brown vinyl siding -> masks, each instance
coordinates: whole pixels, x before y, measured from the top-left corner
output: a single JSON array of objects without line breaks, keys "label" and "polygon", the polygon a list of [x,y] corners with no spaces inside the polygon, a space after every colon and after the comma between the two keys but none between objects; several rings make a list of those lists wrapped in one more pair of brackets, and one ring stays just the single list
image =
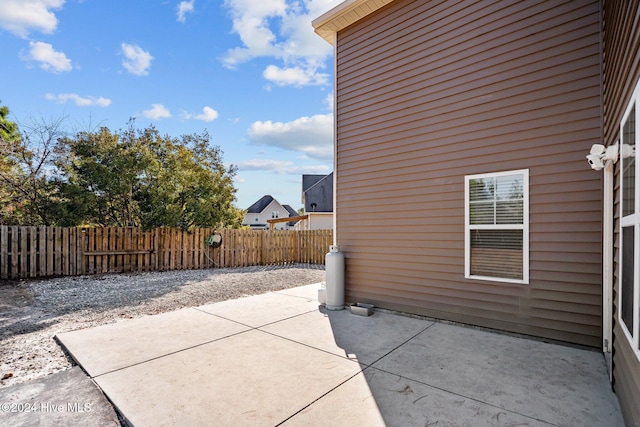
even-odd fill
[{"label": "brown vinyl siding", "polygon": [[[585,158],[592,144],[602,141],[600,66],[600,17],[598,0],[557,2],[451,1],[423,1],[397,0],[338,33],[336,46],[337,122],[336,192],[337,242],[346,257],[346,300],[373,303],[381,307],[596,347],[601,345],[602,281],[602,174],[590,170]],[[521,169],[529,169],[530,191],[530,284],[524,285],[464,278],[464,176]]]},{"label": "brown vinyl siding", "polygon": [[[640,76],[640,8],[637,2],[612,2],[604,1],[603,47],[604,51],[603,78],[604,106],[604,143],[610,145],[616,142],[619,137],[621,121],[625,110],[631,98],[633,90]],[[620,186],[620,170],[618,162],[615,169],[614,212],[615,221],[614,226],[614,291],[613,300],[615,308],[614,316],[613,365],[614,388],[618,397],[627,426],[640,426],[640,364],[617,321],[618,313],[619,268]]]}]

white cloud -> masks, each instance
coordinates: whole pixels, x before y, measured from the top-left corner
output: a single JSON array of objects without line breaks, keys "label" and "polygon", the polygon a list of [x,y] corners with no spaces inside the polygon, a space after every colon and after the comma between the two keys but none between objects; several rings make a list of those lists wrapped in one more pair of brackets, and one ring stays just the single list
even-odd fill
[{"label": "white cloud", "polygon": [[125,57],[122,64],[126,70],[135,75],[141,76],[148,75],[149,70],[153,56],[147,51],[143,50],[140,46],[123,42],[121,45],[122,52]]},{"label": "white cloud", "polygon": [[242,161],[234,163],[235,167],[236,165],[240,171],[282,171],[289,167],[293,166],[293,162],[289,161],[276,160],[264,159],[254,159],[252,160]]},{"label": "white cloud", "polygon": [[218,118],[219,116],[218,112],[209,106],[204,106],[201,114],[196,115],[189,113],[184,113],[180,116],[185,119],[192,119],[201,120],[206,122],[210,122]]},{"label": "white cloud", "polygon": [[152,104],[152,108],[148,110],[144,110],[143,113],[144,116],[150,119],[156,119],[171,118],[171,112],[161,104]]},{"label": "white cloud", "polygon": [[224,66],[232,69],[245,62],[257,57],[272,57],[281,61],[281,65],[270,64],[264,71],[263,77],[281,86],[288,85],[300,86],[311,85],[325,85],[328,81],[328,74],[320,72],[325,66],[325,61],[332,53],[332,47],[321,38],[315,34],[311,25],[311,21],[344,0],[303,0],[292,2],[281,0],[262,0],[258,2],[251,0],[226,0],[225,5],[230,11],[233,24],[233,30],[240,38],[243,45],[229,50],[223,59]]},{"label": "white cloud", "polygon": [[194,9],[194,4],[195,0],[191,0],[189,1],[181,1],[178,6],[177,9],[177,20],[182,23],[186,23],[186,16],[188,13],[192,13]]},{"label": "white cloud", "polygon": [[202,114],[196,115],[195,118],[206,122],[210,122],[218,118],[219,115],[217,111],[210,107],[206,106],[203,109],[203,110]]},{"label": "white cloud", "polygon": [[86,97],[82,97],[75,93],[66,93],[55,95],[49,93],[45,95],[45,99],[55,101],[61,104],[65,104],[68,101],[73,101],[78,106],[82,107],[89,106],[93,106],[106,107],[110,105],[112,101],[110,99],[102,97],[97,98],[90,96]]},{"label": "white cloud", "polygon": [[234,166],[237,166],[240,172],[253,171],[271,171],[281,175],[322,174],[328,173],[330,167],[323,165],[315,165],[299,166],[290,161],[275,160],[269,159],[254,159],[235,163]]},{"label": "white cloud", "polygon": [[297,67],[283,68],[273,65],[269,65],[263,73],[264,78],[280,86],[292,85],[298,87],[314,84],[315,85],[323,85],[328,83],[328,75],[324,73],[320,73],[315,69]]},{"label": "white cloud", "polygon": [[251,142],[258,145],[269,145],[287,150],[301,152],[312,158],[323,160],[331,160],[333,156],[333,114],[315,115],[311,117],[303,117],[287,123],[267,121],[258,121],[253,123],[248,131],[248,137]]},{"label": "white cloud", "polygon": [[0,28],[4,29],[22,38],[26,38],[30,31],[34,30],[47,34],[51,34],[56,29],[58,21],[55,15],[51,10],[60,9],[66,0],[2,0],[0,3]]},{"label": "white cloud", "polygon": [[23,60],[31,60],[39,62],[42,69],[58,73],[72,70],[72,65],[70,61],[63,52],[56,51],[51,44],[40,42],[32,42],[29,43],[30,49],[28,55],[22,57]]},{"label": "white cloud", "polygon": [[270,28],[269,19],[283,16],[286,12],[286,5],[285,0],[264,0],[256,2],[255,0],[225,0],[225,6],[230,10],[233,22],[233,31],[238,34],[244,46],[229,50],[224,60],[225,66],[232,68],[255,57],[277,55],[279,50],[275,45],[277,38]]},{"label": "white cloud", "polygon": [[328,110],[331,111],[335,110],[334,109],[334,104],[335,100],[334,93],[333,91],[329,93],[328,93],[323,102]]}]

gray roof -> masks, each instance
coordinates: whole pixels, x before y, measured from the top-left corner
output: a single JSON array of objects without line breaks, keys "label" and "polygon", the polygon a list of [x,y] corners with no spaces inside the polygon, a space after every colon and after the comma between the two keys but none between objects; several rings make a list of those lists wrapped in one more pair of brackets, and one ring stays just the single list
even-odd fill
[{"label": "gray roof", "polygon": [[289,214],[291,217],[298,216],[298,212],[295,210],[289,205],[285,205],[281,205],[289,212]]},{"label": "gray roof", "polygon": [[253,204],[247,209],[247,213],[256,213],[258,214],[262,212],[274,199],[271,195],[266,195]]},{"label": "gray roof", "polygon": [[307,175],[303,175],[302,178],[302,190],[303,194],[305,192],[319,181],[327,177],[327,175],[314,175],[311,174]]},{"label": "gray roof", "polygon": [[303,175],[303,197],[305,212],[333,212],[333,173],[326,175]]}]

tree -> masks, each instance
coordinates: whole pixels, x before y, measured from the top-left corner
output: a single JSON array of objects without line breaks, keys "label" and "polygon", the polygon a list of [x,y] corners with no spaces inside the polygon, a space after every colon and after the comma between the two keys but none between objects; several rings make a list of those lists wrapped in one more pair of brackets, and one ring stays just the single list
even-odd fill
[{"label": "tree", "polygon": [[15,175],[18,171],[15,161],[10,154],[14,151],[14,146],[20,138],[17,125],[15,122],[8,120],[9,111],[8,107],[0,105],[0,223],[11,223],[11,218],[15,208],[12,202],[13,192],[4,179],[5,175]]},{"label": "tree", "polygon": [[62,172],[62,178],[57,180],[57,184],[64,201],[60,210],[67,216],[67,222],[88,225],[111,226],[140,226],[140,211],[133,194],[138,190],[140,175],[144,173],[145,165],[136,142],[113,133],[107,127],[102,127],[96,132],[78,132],[75,136],[60,139],[56,148],[58,169]]},{"label": "tree", "polygon": [[139,194],[143,227],[172,226],[187,229],[193,227],[240,227],[245,213],[234,206],[236,188],[232,185],[236,171],[235,167],[225,168],[222,161],[222,150],[217,146],[210,146],[210,138],[208,133],[184,135],[180,138],[161,137],[155,129],[149,128],[139,134],[140,146],[147,151],[148,167],[142,181],[142,190]]},{"label": "tree", "polygon": [[3,144],[5,143],[11,143],[18,140],[19,136],[18,127],[16,123],[7,119],[9,112],[9,107],[0,105],[0,140]]},{"label": "tree", "polygon": [[81,132],[72,137],[61,139],[58,145],[58,167],[64,177],[56,182],[64,201],[63,208],[59,209],[70,222],[79,221],[85,224],[125,226],[130,225],[141,226],[146,229],[162,226],[172,226],[187,229],[193,227],[240,227],[244,212],[234,207],[236,189],[233,185],[234,167],[225,168],[222,161],[222,152],[219,147],[210,145],[209,133],[187,135],[177,138],[162,136],[153,126],[142,130],[135,130],[131,121],[126,130],[115,133],[104,127],[97,132]]},{"label": "tree", "polygon": [[23,127],[20,133],[17,124],[7,119],[10,110],[5,106],[1,106],[0,112],[0,196],[3,207],[0,216],[1,222],[36,225],[52,223],[51,214],[53,210],[51,204],[55,197],[56,188],[51,185],[50,175],[54,173],[51,162],[53,149],[57,139],[62,136],[61,126],[63,119],[48,121],[43,120],[33,122]]},{"label": "tree", "polygon": [[81,225],[122,226],[141,226],[146,229],[161,226],[173,226],[185,229],[193,227],[240,227],[244,212],[234,206],[236,190],[232,182],[237,169],[223,165],[221,148],[211,145],[208,133],[184,135],[179,138],[161,136],[153,126],[137,131],[132,120],[126,130],[113,132],[104,126],[96,131],[82,131],[68,137],[62,130],[62,119],[55,121],[40,120],[23,127],[8,119],[9,111],[7,107],[0,106],[0,222],[8,224],[76,226]]}]

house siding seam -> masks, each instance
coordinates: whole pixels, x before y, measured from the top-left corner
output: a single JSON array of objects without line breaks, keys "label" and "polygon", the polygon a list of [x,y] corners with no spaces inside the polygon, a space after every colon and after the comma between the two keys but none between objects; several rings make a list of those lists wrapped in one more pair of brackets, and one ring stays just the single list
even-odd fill
[{"label": "house siding seam", "polygon": [[[337,132],[336,163],[337,243],[346,256],[346,300],[373,303],[377,306],[508,331],[599,347],[602,339],[602,175],[591,171],[584,158],[591,145],[602,141],[600,62],[600,8],[599,1],[459,2],[397,0],[339,32],[336,39]],[[530,170],[530,285],[521,285],[464,278],[464,176],[520,169]]]},{"label": "house siding seam", "polygon": [[[634,87],[640,78],[640,5],[636,2],[615,2],[605,1],[603,5],[603,49],[605,53],[603,63],[604,144],[609,145],[613,144],[619,139],[620,125],[624,112],[631,98]],[[613,368],[614,386],[627,426],[640,426],[640,364],[617,321],[619,285],[620,211],[620,163],[615,166],[614,189],[614,293]]]}]

